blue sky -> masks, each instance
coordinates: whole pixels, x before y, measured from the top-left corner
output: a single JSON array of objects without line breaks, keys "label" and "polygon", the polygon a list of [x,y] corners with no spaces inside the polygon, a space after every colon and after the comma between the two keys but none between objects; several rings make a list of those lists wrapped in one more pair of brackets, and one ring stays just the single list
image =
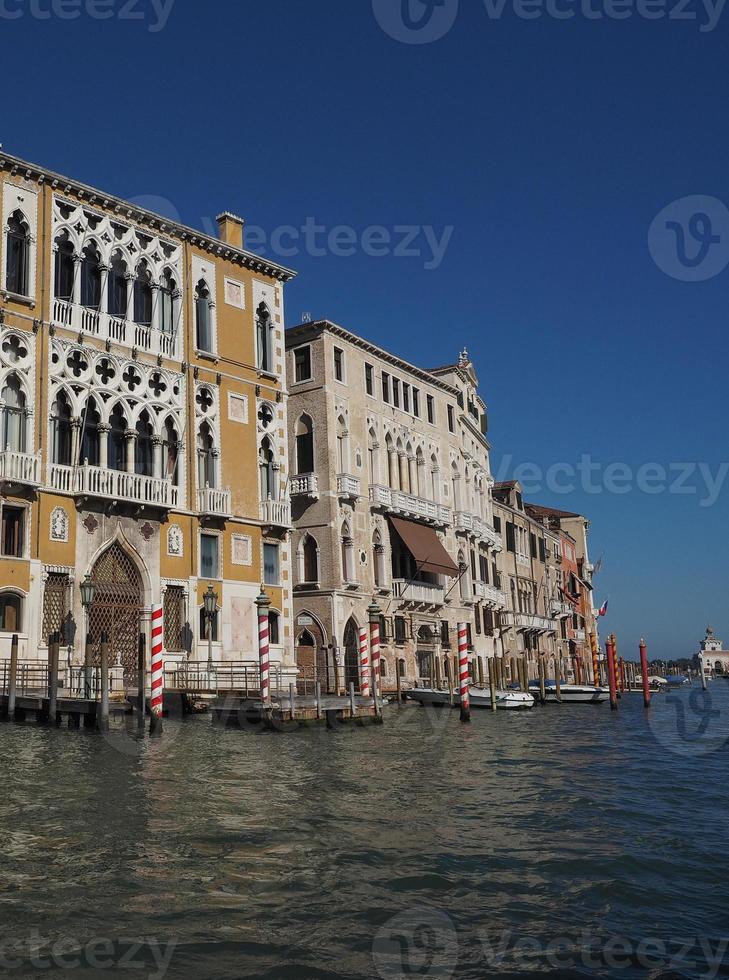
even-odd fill
[{"label": "blue sky", "polygon": [[[421,30],[438,33],[448,17],[453,25],[430,43],[404,43],[400,0],[286,0],[209,4],[178,0],[160,16],[147,0],[106,0],[111,19],[98,20],[93,0],[0,0],[4,96],[0,117],[0,138],[8,151],[166,211],[200,228],[222,209],[234,210],[265,233],[269,255],[274,229],[315,222],[324,227],[311,249],[300,234],[295,254],[276,256],[301,273],[288,292],[288,323],[295,324],[303,312],[329,317],[425,366],[453,360],[464,345],[471,351],[490,412],[494,472],[501,478],[527,462],[545,474],[528,498],[585,512],[593,519],[592,553],[606,559],[597,583],[598,598],[612,597],[608,620],[627,654],[645,633],[653,657],[692,653],[708,620],[729,641],[727,526],[729,486],[708,490],[728,458],[726,424],[728,216],[722,208],[729,196],[725,116],[729,12],[714,8],[700,0],[683,9],[695,19],[647,19],[623,0],[624,20],[607,17],[610,0],[582,0],[568,19],[523,16],[511,0],[498,18],[479,0],[449,0]],[[676,261],[678,236],[661,217],[649,250],[649,227],[663,208],[690,195],[703,195],[702,204],[667,212],[686,232],[685,255],[699,258],[704,225],[689,227],[687,215],[706,214],[717,242],[707,242],[717,274],[702,281],[682,281],[698,266]],[[591,477],[599,492],[586,492],[577,474],[573,493],[557,492],[546,471],[554,462],[575,468],[585,453],[602,468]],[[638,469],[649,462],[665,467],[665,480],[653,473],[651,494],[638,487]],[[611,462],[631,467],[617,494]],[[413,20],[427,13],[420,0],[410,0]],[[683,463],[704,464],[703,473],[669,468]],[[407,234],[417,255],[400,255]],[[294,248],[285,228],[277,247]],[[9,98],[9,79],[22,85]]]}]

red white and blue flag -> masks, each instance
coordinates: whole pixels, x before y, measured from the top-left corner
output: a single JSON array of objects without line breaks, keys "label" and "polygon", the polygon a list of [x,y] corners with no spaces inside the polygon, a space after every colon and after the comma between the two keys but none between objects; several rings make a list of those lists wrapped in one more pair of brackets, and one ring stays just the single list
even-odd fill
[{"label": "red white and blue flag", "polygon": [[603,617],[607,615],[608,607],[609,599],[602,604],[597,613],[598,617]]}]

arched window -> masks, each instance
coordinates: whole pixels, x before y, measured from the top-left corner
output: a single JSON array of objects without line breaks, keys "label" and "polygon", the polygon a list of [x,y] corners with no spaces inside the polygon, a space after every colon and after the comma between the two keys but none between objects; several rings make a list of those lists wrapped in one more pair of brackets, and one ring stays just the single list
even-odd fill
[{"label": "arched window", "polygon": [[56,298],[68,301],[72,301],[75,269],[73,244],[66,237],[56,241],[54,294]]},{"label": "arched window", "polygon": [[337,464],[338,468],[337,472],[340,474],[345,474],[349,472],[349,458],[348,435],[347,426],[344,417],[340,415],[337,421]]},{"label": "arched window", "polygon": [[386,588],[386,572],[385,551],[379,531],[375,531],[373,538],[373,561],[375,585],[381,589]]},{"label": "arched window", "polygon": [[22,632],[22,597],[15,593],[6,592],[0,594],[0,631],[9,633]]},{"label": "arched window", "polygon": [[297,474],[306,474],[313,473],[314,469],[313,424],[311,418],[307,415],[302,415],[296,425],[296,470]]},{"label": "arched window", "polygon": [[454,510],[459,511],[461,510],[461,486],[460,475],[456,463],[453,461],[452,468],[452,480],[453,506]]},{"label": "arched window", "polygon": [[308,534],[304,537],[302,550],[303,556],[303,572],[302,581],[306,583],[315,583],[319,582],[319,548],[315,538]]},{"label": "arched window", "polygon": [[124,472],[126,466],[126,439],[125,435],[127,427],[126,419],[121,405],[117,404],[111,413],[110,422],[111,427],[108,438],[108,468]]},{"label": "arched window", "polygon": [[427,487],[425,477],[425,461],[422,448],[418,447],[415,460],[416,464],[416,478],[415,485],[412,492],[420,497],[424,497],[427,491]]},{"label": "arched window", "polygon": [[256,338],[258,366],[262,371],[273,373],[273,352],[272,335],[273,331],[271,315],[265,303],[261,303],[258,308],[256,315]]},{"label": "arched window", "polygon": [[392,490],[397,489],[398,471],[398,461],[395,452],[391,435],[388,433],[386,437],[386,446],[388,470],[387,469],[388,485]]},{"label": "arched window", "polygon": [[347,583],[354,583],[356,580],[356,576],[354,556],[354,544],[349,525],[346,521],[342,526],[341,543],[341,556],[343,580]]},{"label": "arched window", "polygon": [[27,297],[29,293],[30,234],[28,224],[21,211],[15,211],[10,217],[7,225],[6,240],[6,291]]},{"label": "arched window", "polygon": [[216,478],[216,470],[214,450],[214,442],[211,429],[208,423],[204,421],[200,427],[197,439],[198,463],[198,485],[201,490],[206,487],[215,488],[217,483]]},{"label": "arched window", "polygon": [[370,428],[368,434],[368,466],[370,483],[375,485],[379,483],[379,461],[377,437],[375,430]]},{"label": "arched window", "polygon": [[99,430],[100,416],[93,398],[88,401],[82,420],[83,427],[79,461],[82,465],[86,463],[97,467],[100,463],[100,449]]},{"label": "arched window", "polygon": [[431,492],[432,500],[437,503],[439,502],[439,483],[438,479],[439,467],[437,458],[435,454],[431,454]]},{"label": "arched window", "polygon": [[147,264],[143,259],[137,267],[134,285],[134,322],[145,327],[151,325],[153,300],[151,282],[151,274]]},{"label": "arched window", "polygon": [[407,459],[403,448],[402,441],[398,438],[396,445],[398,469],[398,489],[406,493],[408,486]]},{"label": "arched window", "polygon": [[17,376],[11,373],[8,377],[0,395],[2,399],[2,431],[3,449],[22,453],[26,452],[26,431],[25,416],[26,400]]},{"label": "arched window", "polygon": [[275,457],[269,438],[265,436],[261,443],[259,451],[259,466],[261,499],[264,501],[278,499],[277,486],[277,477],[275,465]]},{"label": "arched window", "polygon": [[468,568],[463,551],[461,550],[458,554],[458,561],[460,578],[459,579],[460,595],[462,600],[470,600],[471,594],[468,578]]},{"label": "arched window", "polygon": [[108,311],[110,315],[122,319],[126,319],[127,313],[127,267],[122,257],[117,253],[112,259],[108,276]]},{"label": "arched window", "polygon": [[274,646],[280,644],[280,616],[278,612],[271,610],[268,615],[269,635],[269,643]]},{"label": "arched window", "polygon": [[195,291],[196,340],[197,349],[201,351],[212,352],[212,318],[211,313],[212,305],[210,289],[204,280],[200,280],[197,285]]},{"label": "arched window", "polygon": [[154,475],[153,442],[153,429],[148,412],[144,410],[140,415],[136,425],[137,436],[135,450],[135,472],[140,475],[149,476]]},{"label": "arched window", "polygon": [[93,310],[99,310],[101,299],[102,274],[100,254],[95,244],[91,243],[84,248],[82,255],[81,274],[81,305]]},{"label": "arched window", "polygon": [[163,472],[162,476],[170,481],[175,486],[179,485],[178,463],[179,441],[177,432],[171,419],[167,418],[163,430]]},{"label": "arched window", "polygon": [[59,391],[51,407],[51,433],[52,459],[54,463],[65,465],[71,465],[71,409],[66,395],[63,391]]},{"label": "arched window", "polygon": [[162,333],[173,334],[175,330],[176,310],[176,301],[177,286],[176,282],[169,270],[164,270],[160,281],[159,300],[159,327]]}]

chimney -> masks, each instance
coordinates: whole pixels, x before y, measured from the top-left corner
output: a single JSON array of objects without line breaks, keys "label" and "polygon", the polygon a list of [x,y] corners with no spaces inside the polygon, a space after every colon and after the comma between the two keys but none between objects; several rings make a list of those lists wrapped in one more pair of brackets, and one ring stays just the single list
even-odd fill
[{"label": "chimney", "polygon": [[217,216],[216,220],[218,224],[219,237],[222,242],[236,248],[242,249],[244,246],[244,219],[230,212],[226,211]]}]

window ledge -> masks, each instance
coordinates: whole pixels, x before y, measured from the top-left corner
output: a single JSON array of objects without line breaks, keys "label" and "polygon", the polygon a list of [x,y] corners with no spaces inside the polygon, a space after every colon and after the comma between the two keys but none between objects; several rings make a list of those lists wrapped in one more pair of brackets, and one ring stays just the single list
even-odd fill
[{"label": "window ledge", "polygon": [[279,375],[275,373],[261,370],[262,369],[257,369],[257,376],[271,381],[277,382],[279,379]]},{"label": "window ledge", "polygon": [[3,289],[3,296],[6,301],[10,301],[28,306],[30,308],[35,308],[35,297],[31,297],[15,293]]},{"label": "window ledge", "polygon": [[198,358],[211,361],[216,364],[220,363],[219,362],[219,357],[217,353],[216,353],[195,349],[195,353]]}]

